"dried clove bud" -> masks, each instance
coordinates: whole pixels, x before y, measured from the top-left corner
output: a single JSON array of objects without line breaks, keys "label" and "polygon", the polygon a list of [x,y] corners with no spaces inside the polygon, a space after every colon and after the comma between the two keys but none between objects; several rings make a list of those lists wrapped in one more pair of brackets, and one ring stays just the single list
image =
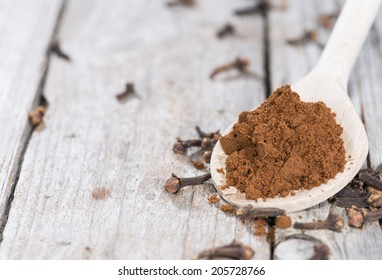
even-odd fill
[{"label": "dried clove bud", "polygon": [[200,147],[202,142],[202,141],[198,139],[188,140],[184,140],[184,141],[178,138],[177,139],[177,144],[176,142],[173,146],[173,152],[176,153],[181,154],[185,154],[187,153],[187,149],[191,147]]},{"label": "dried clove bud", "polygon": [[248,260],[252,259],[255,253],[253,249],[250,247],[239,242],[235,240],[231,243],[231,244],[203,251],[197,257],[197,259],[213,259],[226,258],[236,260]]},{"label": "dried clove bud", "polygon": [[56,54],[58,57],[67,61],[69,61],[71,60],[69,56],[67,54],[63,52],[58,41],[54,41],[51,45],[50,50],[51,52]]},{"label": "dried clove bud", "polygon": [[317,31],[305,31],[305,32],[302,37],[294,39],[287,40],[287,43],[293,45],[299,45],[304,44],[308,42],[316,42],[318,38],[318,34]]},{"label": "dried clove bud", "polygon": [[341,216],[335,213],[331,212],[330,212],[328,217],[325,221],[321,221],[304,223],[296,222],[294,224],[294,229],[311,230],[328,229],[337,232],[341,232],[341,231],[344,226],[344,221]]},{"label": "dried clove bud", "polygon": [[205,168],[205,164],[204,166],[203,162],[199,161],[195,161],[194,163],[193,161],[193,166],[197,169],[204,169]]},{"label": "dried clove bud", "polygon": [[185,178],[180,178],[173,174],[172,175],[166,182],[164,186],[164,187],[166,191],[174,194],[178,192],[181,188],[188,186],[198,185],[203,183],[211,178],[211,173],[207,173],[200,176]]},{"label": "dried clove bud", "polygon": [[217,35],[217,37],[221,39],[227,36],[231,36],[235,34],[236,31],[234,26],[232,24],[228,23],[227,23],[219,29],[216,35]]},{"label": "dried clove bud", "polygon": [[196,0],[172,0],[174,1],[167,2],[167,6],[169,7],[180,6],[188,6],[190,7],[195,5],[196,4]]},{"label": "dried clove bud", "polygon": [[243,219],[253,219],[259,217],[275,217],[281,215],[285,213],[285,210],[282,209],[269,207],[270,208],[254,208],[251,206],[240,207],[236,212],[236,216],[237,216]]},{"label": "dried clove bud", "polygon": [[128,97],[129,97],[136,94],[134,84],[132,83],[126,83],[125,90],[123,92],[116,95],[116,99],[120,102],[123,103],[127,101]]},{"label": "dried clove bud", "polygon": [[348,218],[349,226],[357,228],[361,228],[363,226],[365,219],[365,213],[358,208],[356,207],[346,208]]},{"label": "dried clove bud", "polygon": [[216,67],[210,74],[210,79],[212,79],[218,74],[225,71],[232,69],[236,69],[240,72],[246,72],[248,67],[250,63],[248,59],[244,57],[237,57],[233,62],[220,66]]},{"label": "dried clove bud", "polygon": [[46,107],[44,106],[38,106],[37,108],[32,111],[30,111],[28,115],[29,119],[30,122],[33,127],[35,127],[39,126],[43,124],[43,117],[46,111]]}]

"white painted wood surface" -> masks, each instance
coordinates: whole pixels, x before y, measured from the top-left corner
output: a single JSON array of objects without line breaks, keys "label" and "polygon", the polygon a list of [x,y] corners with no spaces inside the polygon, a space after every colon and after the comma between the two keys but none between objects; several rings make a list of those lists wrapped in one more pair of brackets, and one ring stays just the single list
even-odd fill
[{"label": "white painted wood surface", "polygon": [[[299,0],[289,1],[289,9],[284,11],[272,11],[270,15],[270,23],[271,53],[272,61],[271,65],[273,89],[286,82],[292,83],[298,80],[303,76],[313,67],[317,60],[321,50],[315,43],[309,43],[298,46],[291,46],[286,43],[287,39],[297,37],[306,30],[319,28],[319,42],[324,44],[329,32],[319,27],[318,19],[321,14],[334,12],[341,6],[330,1],[315,1],[314,4]],[[343,208],[332,207],[329,203],[325,202],[306,211],[302,211],[291,214],[292,220],[302,222],[326,218],[330,210],[342,214],[346,222],[342,233],[336,233],[326,230],[307,231],[306,233],[319,239],[329,246],[331,252],[330,259],[382,259],[382,235],[380,226],[378,222],[368,224],[364,230],[355,229],[348,226],[346,215]],[[365,118],[365,113],[367,109],[371,127],[378,121],[378,115],[369,113],[377,109],[378,103],[371,104],[369,95],[376,96],[379,94],[363,84],[378,83],[375,79],[371,80],[370,69],[377,69],[379,63],[374,61],[373,66],[364,59],[372,51],[376,57],[372,59],[380,61],[381,55],[376,53],[377,44],[371,44],[369,39],[364,47],[350,80],[349,94],[357,111],[361,114],[367,128],[369,127],[368,122]],[[312,251],[312,244],[307,244],[301,241],[298,247],[295,240],[282,247],[276,247],[273,258],[280,259],[305,259]],[[291,234],[302,233],[299,229],[276,230],[276,243]],[[369,129],[367,129],[370,143],[376,142],[381,138],[382,134],[375,133],[371,134]],[[370,148],[371,159],[374,153],[380,154],[381,150],[371,143]],[[376,37],[374,29],[368,38]],[[288,29],[287,26],[293,26],[297,29]],[[370,164],[375,167],[377,163]]]},{"label": "white painted wood surface", "polygon": [[[71,63],[52,57],[44,92],[50,105],[45,117],[46,129],[33,134],[26,153],[0,250],[0,258],[8,259],[189,259],[205,249],[229,243],[235,238],[254,247],[256,259],[270,259],[270,246],[263,237],[255,237],[249,225],[244,225],[234,217],[228,216],[207,202],[208,197],[215,192],[211,185],[183,189],[178,196],[163,191],[163,183],[173,172],[180,176],[192,176],[198,173],[186,157],[174,155],[171,148],[176,137],[195,138],[194,126],[199,125],[205,130],[223,129],[243,110],[248,110],[264,100],[263,71],[263,20],[261,16],[236,18],[231,14],[234,8],[248,5],[247,1],[227,1],[223,6],[220,0],[199,1],[195,8],[167,8],[164,1],[151,0],[119,1],[69,1],[58,36],[64,49],[72,59]],[[216,66],[234,59],[238,55],[248,56],[252,63],[250,67],[252,74],[240,76],[235,71],[218,76],[213,82],[208,79],[209,72]],[[237,25],[239,36],[220,40],[214,34],[227,20]],[[118,103],[114,96],[122,91],[126,82],[134,82],[138,97],[132,98],[125,104]],[[93,200],[91,192],[100,186],[110,190],[110,197],[104,200]]]},{"label": "white painted wood surface", "polygon": [[[232,9],[250,4],[244,0],[231,1],[203,0],[194,8],[179,7],[167,10],[165,1],[153,0],[106,0],[68,1],[58,35],[62,48],[73,60],[69,63],[52,55],[44,92],[50,104],[45,119],[46,129],[33,133],[26,151],[0,248],[0,259],[188,259],[205,249],[229,243],[235,238],[254,247],[256,259],[270,259],[272,246],[265,238],[255,237],[251,228],[208,204],[207,198],[215,192],[212,185],[184,188],[177,196],[164,193],[163,184],[173,171],[180,176],[192,176],[198,174],[187,157],[174,155],[171,149],[175,137],[190,138],[196,137],[193,127],[199,125],[206,130],[225,129],[240,112],[254,107],[264,100],[263,35],[264,21],[259,15],[240,18],[232,16]],[[287,9],[273,9],[269,16],[272,89],[298,80],[315,65],[322,49],[313,43],[291,47],[285,41],[299,36],[305,31],[318,27],[318,15],[335,11],[341,5],[331,0],[317,1],[289,0]],[[376,24],[367,40],[350,80],[349,94],[356,109],[365,122],[370,144],[369,164],[374,168],[382,162],[381,127],[382,114],[377,106],[382,102],[380,75],[382,67],[382,15],[378,16]],[[35,56],[24,50],[7,63],[19,66],[12,73],[0,66],[1,90],[0,109],[18,116],[11,120],[22,120],[19,130],[13,125],[12,136],[0,137],[1,159],[13,158],[8,166],[2,164],[0,173],[9,185],[15,182],[9,175],[17,161],[17,151],[23,148],[25,140],[21,136],[26,123],[26,115],[36,95],[20,97],[23,92],[36,92],[37,84],[33,83],[41,73]],[[332,259],[382,259],[382,237],[380,225],[376,222],[361,230],[346,227],[341,234],[327,231],[307,232],[321,240],[330,247]],[[213,82],[207,77],[213,67],[231,60],[238,55],[246,55],[251,61],[251,75],[241,76],[234,71],[217,77]],[[33,42],[33,46],[46,46],[50,37],[44,34],[52,31],[59,4],[40,0],[44,16],[38,18],[46,23],[37,33],[47,39]],[[300,259],[309,256],[312,248],[304,245],[296,250],[296,244],[289,243],[274,251],[274,258]],[[327,202],[292,216],[294,222],[325,218],[332,207]],[[123,90],[126,82],[134,82],[138,95],[124,104],[117,103],[115,95]],[[228,20],[239,29],[236,37],[219,40],[213,35]],[[110,190],[110,198],[94,200],[91,193],[101,186]],[[289,229],[276,231],[276,242],[286,236],[300,231]],[[23,37],[13,37],[15,50],[29,41]],[[38,5],[19,0],[7,4],[22,3],[38,14]],[[330,31],[319,29],[319,42],[325,44]],[[19,94],[5,97],[2,88],[9,90],[18,88]],[[0,111],[0,124],[8,123],[8,118]],[[17,79],[17,69],[30,79]],[[23,67],[20,61],[27,61],[30,68]],[[344,216],[343,209],[332,208]],[[1,194],[2,202],[10,192]],[[18,110],[12,107],[17,102]]]},{"label": "white painted wood surface", "polygon": [[51,39],[61,6],[62,0],[17,0],[11,1],[1,0],[0,5],[0,93],[0,125],[1,129],[0,146],[0,229],[5,221],[7,204],[18,173],[20,160],[31,131],[28,121],[28,114],[37,100],[39,93],[39,86],[44,73],[47,59],[46,52]]}]

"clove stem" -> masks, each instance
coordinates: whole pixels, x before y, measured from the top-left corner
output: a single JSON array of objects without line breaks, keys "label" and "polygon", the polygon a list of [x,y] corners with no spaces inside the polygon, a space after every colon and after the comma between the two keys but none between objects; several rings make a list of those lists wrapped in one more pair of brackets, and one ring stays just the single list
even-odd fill
[{"label": "clove stem", "polygon": [[181,178],[177,176],[174,174],[167,180],[164,186],[166,191],[170,192],[171,193],[176,193],[182,188],[188,186],[198,185],[203,183],[211,178],[211,173],[207,173],[202,175],[194,177],[185,178]]}]

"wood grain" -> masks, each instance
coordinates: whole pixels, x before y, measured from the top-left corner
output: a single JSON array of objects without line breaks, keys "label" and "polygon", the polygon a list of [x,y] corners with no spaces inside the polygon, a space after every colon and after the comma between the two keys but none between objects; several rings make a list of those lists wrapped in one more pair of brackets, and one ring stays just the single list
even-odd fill
[{"label": "wood grain", "polygon": [[[271,65],[272,77],[272,85],[274,89],[285,82],[292,83],[303,77],[314,66],[322,49],[316,44],[311,42],[297,46],[292,46],[285,43],[289,38],[298,37],[306,30],[311,29],[318,30],[320,44],[325,44],[329,32],[318,25],[318,19],[321,14],[334,12],[341,6],[333,1],[315,1],[313,9],[312,3],[299,0],[289,1],[289,9],[282,11],[272,11],[270,15],[270,40],[272,61]],[[344,209],[331,206],[326,202],[307,210],[291,214],[292,222],[297,222],[325,219],[331,210],[342,215],[346,223],[342,233],[336,233],[326,230],[309,231],[305,233],[320,239],[329,247],[331,252],[330,259],[382,259],[382,233],[378,222],[368,224],[364,230],[355,229],[348,226]],[[365,84],[376,83],[369,71],[374,68],[364,58],[374,49],[378,49],[378,44],[370,44],[370,38],[375,37],[375,31],[373,31],[364,47],[355,67],[349,83],[349,94],[356,109],[365,121],[370,143],[374,143],[380,139],[381,134],[371,132],[369,126],[378,119],[378,114],[371,114],[375,109],[378,103],[372,103],[370,97],[378,94]],[[276,247],[273,258],[280,259],[301,259],[308,258],[312,251],[312,243],[302,243],[298,245],[294,242],[288,242],[284,246]],[[276,230],[276,243],[289,235],[302,232],[299,230],[288,229],[284,230]],[[378,156],[381,152],[377,145],[370,144],[370,156],[373,160],[372,167],[376,166],[374,159],[374,153]],[[368,119],[365,116],[365,108],[368,108]]]},{"label": "wood grain", "polygon": [[39,99],[39,89],[45,70],[47,57],[46,52],[49,45],[62,3],[62,0],[39,0],[33,1],[21,0],[13,1],[0,1],[0,36],[1,40],[0,49],[0,122],[1,126],[0,149],[0,230],[6,219],[6,214],[10,197],[18,174],[20,161],[31,132],[31,128],[28,122],[28,113]]},{"label": "wood grain", "polygon": [[[176,196],[163,191],[164,180],[173,172],[180,176],[192,176],[198,174],[187,157],[174,155],[171,148],[176,136],[187,138],[197,137],[193,127],[198,124],[205,130],[223,129],[231,123],[240,112],[258,105],[265,98],[263,62],[263,20],[260,15],[236,19],[232,14],[234,8],[247,5],[247,1],[230,1],[222,5],[220,0],[199,1],[195,8],[180,7],[168,9],[163,1],[151,0],[120,1],[87,1],[70,1],[65,13],[59,35],[62,46],[72,59],[70,64],[53,56],[44,92],[51,105],[45,117],[46,129],[33,134],[26,153],[0,250],[0,258],[8,259],[189,259],[205,249],[226,244],[236,239],[252,246],[256,250],[255,259],[270,259],[270,246],[263,237],[254,237],[251,228],[208,204],[207,198],[215,192],[211,185],[185,188]],[[233,60],[239,54],[251,59],[250,74],[240,75],[234,71],[223,74],[211,82],[207,77],[214,66]],[[215,38],[215,33],[227,20],[237,25],[238,36],[221,40]],[[123,90],[126,82],[134,82],[137,95],[124,104],[117,102],[115,95]],[[104,199],[93,200],[92,192],[98,188],[106,188],[111,194]]]}]

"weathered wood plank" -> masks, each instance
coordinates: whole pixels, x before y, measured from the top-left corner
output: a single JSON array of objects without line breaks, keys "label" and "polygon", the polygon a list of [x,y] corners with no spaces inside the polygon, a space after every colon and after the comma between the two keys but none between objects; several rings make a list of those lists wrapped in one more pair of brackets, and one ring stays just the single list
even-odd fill
[{"label": "weathered wood plank", "polygon": [[[254,237],[249,227],[209,205],[206,200],[214,191],[212,187],[201,186],[183,189],[178,195],[171,195],[163,191],[163,182],[173,172],[180,176],[191,176],[197,174],[186,157],[174,155],[171,149],[175,137],[195,137],[194,126],[199,125],[206,130],[223,129],[233,122],[238,114],[257,105],[264,99],[263,72],[263,19],[259,16],[236,18],[232,16],[233,7],[249,4],[245,1],[231,1],[222,5],[220,0],[199,1],[195,8],[166,8],[164,2],[155,0],[148,1],[97,1],[69,1],[59,36],[63,47],[73,59],[71,64],[53,57],[44,91],[50,105],[45,117],[46,129],[33,135],[26,153],[0,250],[0,257],[12,259],[188,259],[207,248],[231,242],[235,238],[254,247],[258,259],[270,259],[270,247],[264,238]],[[223,74],[214,81],[208,80],[208,74],[214,66],[231,60],[238,55],[247,56],[252,62],[250,69],[253,75],[241,76],[234,72]],[[215,37],[216,30],[227,21],[237,24],[239,36],[220,40]],[[116,101],[115,94],[122,91],[126,82],[134,82],[138,96],[130,99],[125,105]],[[104,187],[110,190],[110,198],[95,201],[91,196],[93,189]]]},{"label": "weathered wood plank", "polygon": [[39,88],[46,66],[46,52],[51,39],[61,6],[63,0],[39,0],[33,1],[21,0],[13,1],[0,1],[0,36],[1,40],[0,49],[0,123],[1,127],[0,148],[0,232],[6,219],[6,211],[19,168],[20,161],[32,129],[28,123],[28,114],[37,100],[39,93]]},{"label": "weathered wood plank", "polygon": [[[299,46],[289,46],[285,41],[291,38],[301,36],[305,30],[315,29],[319,31],[319,42],[324,45],[329,33],[318,25],[318,19],[321,14],[335,12],[340,5],[333,1],[310,1],[294,0],[289,2],[289,9],[282,11],[272,11],[270,15],[271,56],[272,60],[271,70],[273,74],[271,78],[273,89],[286,82],[293,83],[306,74],[315,64],[322,50],[313,43],[304,44]],[[336,233],[326,230],[305,232],[319,239],[329,246],[331,252],[330,259],[382,259],[382,234],[378,222],[368,224],[364,230],[355,229],[348,226],[346,216],[343,209],[332,206],[326,202],[307,210],[291,214],[293,222],[310,221],[326,218],[330,210],[339,213],[345,218],[346,224],[342,233]],[[373,77],[379,70],[376,66],[381,65],[373,61],[380,61],[381,57],[378,45],[369,41],[376,37],[373,31],[358,60],[349,83],[349,94],[358,112],[363,115],[368,132],[370,144],[370,156],[373,166],[377,165],[377,159],[382,152],[377,143],[382,136],[376,123],[381,122],[380,114],[376,114],[379,99],[377,90],[380,86],[379,82]],[[280,259],[303,259],[312,256],[312,243],[308,244],[305,242],[289,241],[283,246],[277,246],[274,252],[274,257]],[[282,230],[277,229],[276,234],[276,242],[283,240],[286,236],[302,232],[299,230],[290,229]],[[372,52],[373,63],[369,63]]]}]

